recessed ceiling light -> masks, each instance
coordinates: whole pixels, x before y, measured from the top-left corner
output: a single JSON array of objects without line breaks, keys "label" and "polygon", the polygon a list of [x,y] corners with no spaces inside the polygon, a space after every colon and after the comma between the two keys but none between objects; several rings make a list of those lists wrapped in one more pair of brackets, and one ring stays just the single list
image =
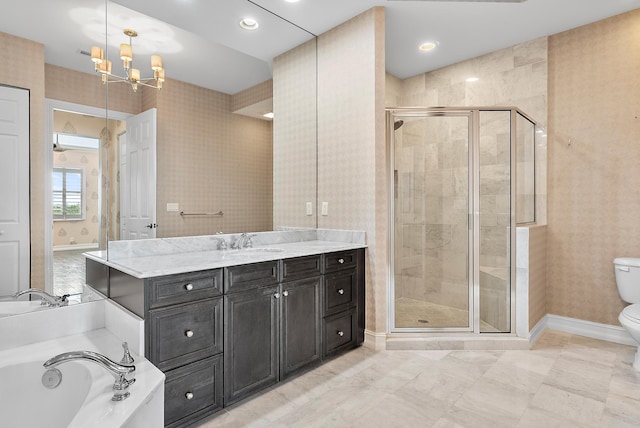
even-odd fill
[{"label": "recessed ceiling light", "polygon": [[239,25],[243,28],[249,30],[253,30],[258,28],[259,26],[258,22],[255,19],[251,18],[245,18],[240,21]]},{"label": "recessed ceiling light", "polygon": [[419,46],[419,50],[426,52],[430,51],[434,49],[438,46],[438,42],[436,41],[429,41],[424,43]]},{"label": "recessed ceiling light", "polygon": [[[273,119],[274,115],[274,113],[273,112],[270,112],[263,114],[263,117],[271,119]],[[286,0],[288,1],[290,0]]]},{"label": "recessed ceiling light", "polygon": [[295,3],[299,1],[300,0],[284,0],[287,2],[291,3]]},{"label": "recessed ceiling light", "polygon": [[477,77],[468,77],[466,80],[466,82],[470,82],[469,83],[478,81],[480,79]]}]

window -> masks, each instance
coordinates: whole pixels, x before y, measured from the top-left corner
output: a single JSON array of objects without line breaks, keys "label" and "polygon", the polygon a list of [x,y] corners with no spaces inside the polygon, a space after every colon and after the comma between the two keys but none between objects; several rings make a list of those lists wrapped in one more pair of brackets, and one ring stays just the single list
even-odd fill
[{"label": "window", "polygon": [[84,218],[84,201],[83,170],[71,168],[54,168],[52,180],[53,186],[53,195],[52,199],[53,203],[53,218],[59,220],[80,220]]}]

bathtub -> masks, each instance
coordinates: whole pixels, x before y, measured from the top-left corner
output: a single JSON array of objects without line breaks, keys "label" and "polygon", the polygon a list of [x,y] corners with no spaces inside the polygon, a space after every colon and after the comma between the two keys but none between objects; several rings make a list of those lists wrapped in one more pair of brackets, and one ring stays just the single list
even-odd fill
[{"label": "bathtub", "polygon": [[[43,364],[47,359],[64,352],[86,350],[98,352],[115,361],[119,361],[123,352],[120,339],[115,336],[105,327],[86,332],[0,350],[0,427],[38,428],[42,427],[53,428],[119,428],[154,428],[163,426],[164,412],[164,374],[144,358],[134,354],[136,370],[135,374],[136,382],[129,387],[130,397],[120,402],[111,401],[114,376],[101,366],[88,361],[72,361],[61,364],[57,368],[62,372],[62,381],[56,389],[48,389],[43,386],[41,378],[45,371]],[[28,315],[18,315],[0,319],[15,322]],[[22,333],[28,334],[30,329],[26,327]],[[4,327],[0,321],[0,330]]]}]

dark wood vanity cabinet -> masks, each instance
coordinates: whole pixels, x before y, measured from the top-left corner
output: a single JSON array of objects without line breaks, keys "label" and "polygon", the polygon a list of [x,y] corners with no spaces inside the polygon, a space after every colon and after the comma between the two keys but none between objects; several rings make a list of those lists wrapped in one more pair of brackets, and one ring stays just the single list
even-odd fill
[{"label": "dark wood vanity cabinet", "polygon": [[[273,276],[270,284],[265,273],[269,269],[263,264],[226,268],[231,271],[243,270],[243,275],[224,274],[229,280],[225,285],[228,292],[224,297],[225,325],[225,338],[224,399],[225,405],[232,404],[289,376],[321,359],[321,286],[320,265],[321,255],[280,260],[273,268],[281,274]],[[258,278],[252,288],[244,279],[252,276]],[[315,274],[310,278],[289,281],[290,278],[301,278],[308,274]],[[244,282],[240,286],[234,282],[234,278],[242,278]],[[277,277],[286,282],[273,282]],[[254,266],[257,272],[250,272]],[[233,292],[236,288],[244,291]]]},{"label": "dark wood vanity cabinet", "polygon": [[[165,426],[173,428],[186,426],[319,363],[323,360],[359,345],[364,341],[364,249],[346,251],[255,263],[175,275],[137,279],[110,267],[107,277],[109,297],[145,319],[145,356],[165,373]],[[92,266],[92,272],[100,273],[99,266]]]}]

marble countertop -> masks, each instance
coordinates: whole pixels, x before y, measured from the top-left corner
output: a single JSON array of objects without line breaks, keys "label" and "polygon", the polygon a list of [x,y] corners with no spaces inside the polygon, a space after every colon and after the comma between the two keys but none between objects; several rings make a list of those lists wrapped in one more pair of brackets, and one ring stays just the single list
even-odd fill
[{"label": "marble countertop", "polygon": [[86,257],[104,264],[134,277],[141,279],[176,274],[247,264],[327,253],[362,248],[366,248],[365,244],[358,243],[317,240],[298,242],[276,243],[268,245],[257,245],[252,248],[237,250],[219,250],[187,251],[177,253],[126,257],[109,260],[104,259],[93,253],[85,253]]}]

